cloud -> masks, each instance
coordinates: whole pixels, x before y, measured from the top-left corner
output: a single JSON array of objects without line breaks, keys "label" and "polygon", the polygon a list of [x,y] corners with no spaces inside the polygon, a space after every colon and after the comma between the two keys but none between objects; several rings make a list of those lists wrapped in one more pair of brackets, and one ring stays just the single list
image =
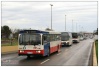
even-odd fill
[{"label": "cloud", "polygon": [[[51,8],[50,4],[53,4],[52,11],[52,16],[53,28],[58,31],[64,31],[64,25],[65,19],[65,15],[68,15],[66,16],[67,26],[68,24],[67,28],[69,31],[73,31],[71,29],[72,26],[71,25],[73,19],[75,23],[76,22],[83,26],[88,31],[92,31],[96,28],[97,22],[97,2],[2,2],[2,25],[8,25],[12,28],[30,28],[45,29],[46,27],[50,27],[51,21]],[[87,28],[87,27],[89,26],[85,26],[87,25],[91,25],[91,28]],[[86,23],[86,25],[84,24]],[[60,26],[60,30],[59,28]]]}]

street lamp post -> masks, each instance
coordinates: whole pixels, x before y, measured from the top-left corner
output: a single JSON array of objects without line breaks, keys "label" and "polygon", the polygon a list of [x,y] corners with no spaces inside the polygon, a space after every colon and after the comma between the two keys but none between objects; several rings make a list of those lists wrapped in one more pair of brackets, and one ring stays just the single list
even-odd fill
[{"label": "street lamp post", "polygon": [[66,14],[65,16],[65,32],[66,30]]},{"label": "street lamp post", "polygon": [[79,32],[81,32],[81,27],[80,29],[81,26],[79,24]]},{"label": "street lamp post", "polygon": [[76,33],[77,31],[77,22],[76,24]]},{"label": "street lamp post", "polygon": [[73,19],[72,21],[72,33],[73,31]]},{"label": "street lamp post", "polygon": [[52,29],[52,8],[53,4],[49,4],[51,5],[51,31]]},{"label": "street lamp post", "polygon": [[82,33],[83,31],[83,25],[82,27]]}]

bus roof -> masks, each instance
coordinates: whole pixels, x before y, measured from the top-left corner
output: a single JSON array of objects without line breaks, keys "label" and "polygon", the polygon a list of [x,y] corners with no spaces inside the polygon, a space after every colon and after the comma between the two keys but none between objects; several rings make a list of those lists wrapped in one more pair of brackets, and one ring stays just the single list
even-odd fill
[{"label": "bus roof", "polygon": [[38,30],[22,30],[18,33],[39,33],[48,34],[49,32]]},{"label": "bus roof", "polygon": [[72,33],[70,32],[60,32],[63,33]]},{"label": "bus roof", "polygon": [[48,34],[61,34],[61,32],[51,31],[46,31],[50,33]]},{"label": "bus roof", "polygon": [[37,33],[42,34],[40,33],[45,34],[61,34],[61,32],[50,31],[46,31],[36,30],[22,30],[18,33]]}]

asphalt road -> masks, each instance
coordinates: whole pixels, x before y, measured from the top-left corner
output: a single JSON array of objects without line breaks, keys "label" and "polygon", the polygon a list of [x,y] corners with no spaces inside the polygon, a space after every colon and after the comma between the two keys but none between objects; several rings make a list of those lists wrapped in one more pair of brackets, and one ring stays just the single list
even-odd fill
[{"label": "asphalt road", "polygon": [[1,65],[4,66],[88,66],[89,64],[89,60],[91,64],[92,61],[88,58],[90,58],[90,56],[92,49],[92,44],[93,40],[91,39],[86,39],[88,40],[84,40],[79,43],[76,43],[69,47],[62,47],[60,52],[58,53],[56,52],[52,54],[48,57],[33,57],[29,59],[28,60],[27,56],[18,56],[18,54],[16,53],[4,55],[1,55]]}]

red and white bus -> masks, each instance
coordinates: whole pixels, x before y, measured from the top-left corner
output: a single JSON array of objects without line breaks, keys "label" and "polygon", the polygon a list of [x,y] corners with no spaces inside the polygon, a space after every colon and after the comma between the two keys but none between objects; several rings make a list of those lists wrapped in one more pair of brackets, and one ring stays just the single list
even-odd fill
[{"label": "red and white bus", "polygon": [[61,43],[61,36],[60,38],[61,33],[60,32],[48,31],[33,30],[24,30],[20,31],[18,39],[19,46],[18,47],[18,54],[19,56],[24,55],[22,56],[26,55],[28,57],[32,56],[30,55],[36,56],[37,55],[44,56],[48,56],[52,53],[57,51],[58,53],[60,51]]}]

